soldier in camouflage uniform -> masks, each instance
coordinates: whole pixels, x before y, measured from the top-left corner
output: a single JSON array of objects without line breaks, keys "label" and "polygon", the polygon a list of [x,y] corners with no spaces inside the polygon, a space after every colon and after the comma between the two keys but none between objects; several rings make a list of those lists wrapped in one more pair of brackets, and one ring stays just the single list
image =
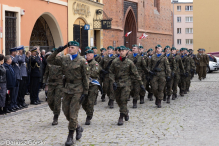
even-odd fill
[{"label": "soldier in camouflage uniform", "polygon": [[[151,88],[151,86],[149,74],[148,73],[146,77],[147,81],[146,85],[146,89],[148,92],[148,99],[151,101],[153,101],[153,92]],[[151,47],[147,52],[147,59],[146,60],[147,66],[148,68],[151,61],[151,58],[153,54],[153,50]]]},{"label": "soldier in camouflage uniform", "polygon": [[[170,69],[168,60],[166,56],[164,55],[162,55],[162,47],[159,45],[157,45],[156,50],[156,54],[153,54],[151,58],[151,61],[149,65],[150,73],[151,76],[153,76],[151,80],[152,89],[153,93],[156,98],[155,104],[156,104],[158,108],[161,108],[161,100],[163,99],[164,95],[164,93],[163,93],[166,81],[170,80],[171,71]],[[167,78],[164,77],[168,76],[167,77]]]},{"label": "soldier in camouflage uniform", "polygon": [[206,72],[207,74],[206,70],[209,65],[209,57],[206,53],[205,55],[205,49],[202,49],[202,53],[204,57],[204,65],[202,78],[205,79],[206,77]]},{"label": "soldier in camouflage uniform", "polygon": [[132,61],[126,57],[126,56],[128,52],[127,48],[124,46],[120,46],[120,57],[117,57],[113,62],[110,68],[110,76],[109,74],[110,79],[113,83],[113,88],[115,91],[115,95],[116,101],[118,104],[120,108],[120,116],[118,121],[118,125],[123,125],[123,119],[124,117],[127,122],[129,119],[129,118],[127,106],[127,98],[128,98],[130,93],[131,79],[131,75],[133,74],[135,78],[139,83],[140,86],[144,91],[145,89],[141,80],[141,78],[138,73],[137,69]]},{"label": "soldier in camouflage uniform", "polygon": [[94,50],[94,54],[95,62],[96,60],[99,64],[102,58],[101,55],[97,54],[98,52],[97,51],[97,47],[95,46],[93,47],[92,48],[93,52]]},{"label": "soldier in camouflage uniform", "polygon": [[[58,118],[60,114],[61,104],[61,98],[63,95],[63,75],[62,70],[60,66],[52,65],[51,66],[48,62],[47,64],[43,78],[43,82],[45,86],[45,83],[48,87],[47,101],[50,108],[53,112],[54,116],[53,120],[52,125],[57,125],[58,123]],[[48,52],[46,55],[46,56],[51,54],[51,52]],[[60,56],[60,53],[56,55],[59,56]]]},{"label": "soldier in camouflage uniform", "polygon": [[186,89],[188,93],[189,91],[189,90],[191,82],[192,76],[195,70],[195,64],[192,54],[191,55],[188,49],[186,53],[190,60],[190,68],[189,77],[186,82]]},{"label": "soldier in camouflage uniform", "polygon": [[115,50],[115,56],[118,57],[120,56],[119,49],[119,47],[116,47]]},{"label": "soldier in camouflage uniform", "polygon": [[186,48],[182,48],[180,49],[181,55],[181,57],[183,64],[185,72],[185,74],[182,74],[181,72],[181,76],[179,84],[180,91],[180,95],[183,96],[185,95],[183,94],[187,94],[186,87],[186,81],[189,76],[190,68],[190,60],[188,56],[187,56],[185,52]]},{"label": "soldier in camouflage uniform", "polygon": [[[139,76],[141,77],[142,81],[147,79],[144,79],[147,77],[144,75],[148,73],[148,71],[145,60],[139,53],[139,50],[137,45],[133,45],[132,48],[133,46],[132,50],[133,54],[132,55],[128,55],[128,57],[132,62],[133,60],[133,62],[137,68]],[[137,100],[139,100],[140,91],[141,91],[139,83],[136,79],[135,81],[135,78],[132,74],[131,79],[131,91],[130,93],[133,98],[133,108],[137,108]],[[142,95],[141,93],[140,100],[141,104],[145,103],[144,102],[144,100],[145,91],[142,92],[144,92]]]},{"label": "soldier in camouflage uniform", "polygon": [[166,101],[166,95],[168,96],[167,99],[167,103],[170,103],[170,97],[172,94],[172,88],[175,72],[176,74],[176,63],[175,58],[173,54],[171,54],[170,50],[170,46],[166,46],[164,49],[166,57],[167,57],[169,64],[169,66],[171,70],[171,76],[170,76],[171,78],[169,82],[166,82],[166,87],[164,89],[164,96],[163,101]]},{"label": "soldier in camouflage uniform", "polygon": [[[94,110],[94,105],[96,98],[98,94],[98,85],[94,84],[91,82],[90,81],[89,87],[88,96],[83,103],[82,106],[85,111],[87,115],[87,116],[86,120],[85,125],[90,125],[90,120],[92,119]],[[99,81],[100,73],[102,69],[98,63],[98,62],[95,61],[94,56],[94,52],[93,50],[89,50],[84,53],[86,54],[89,67],[90,72],[89,73],[90,80],[94,80]]]},{"label": "soldier in camouflage uniform", "polygon": [[114,93],[112,89],[110,87],[112,86],[112,82],[110,82],[109,75],[109,69],[112,63],[112,61],[117,57],[113,54],[114,48],[112,46],[108,46],[107,51],[108,49],[108,55],[105,55],[103,59],[101,60],[100,64],[103,69],[104,70],[105,70],[104,74],[103,87],[103,94],[101,98],[103,103],[105,101],[105,97],[106,93],[109,98],[109,100],[108,105],[112,108],[113,108],[114,100]]},{"label": "soldier in camouflage uniform", "polygon": [[101,55],[102,59],[106,54],[107,56],[107,50],[105,48],[101,48],[100,51],[101,51]]},{"label": "soldier in camouflage uniform", "polygon": [[[89,77],[88,79],[89,71],[89,67],[87,62],[84,58],[79,55],[78,56],[79,47],[79,43],[74,41],[70,41],[65,47],[61,46],[52,54],[48,57],[47,62],[52,65],[56,65],[61,66],[62,72],[63,70],[63,75],[65,75],[66,81],[63,100],[62,103],[62,108],[67,120],[69,121],[68,130],[69,128],[69,134],[66,142],[65,145],[69,146],[73,144],[74,143],[73,138],[74,131],[76,130],[76,140],[80,139],[82,135],[83,129],[78,123],[77,118],[78,118],[78,114],[82,101],[87,97],[89,88]],[[55,57],[58,53],[63,51],[67,46],[69,48],[68,51],[69,54],[62,57]]]},{"label": "soldier in camouflage uniform", "polygon": [[174,79],[172,80],[173,82],[172,88],[173,92],[172,96],[172,100],[176,100],[174,99],[177,98],[177,91],[179,80],[180,82],[181,73],[184,74],[185,74],[184,68],[181,57],[179,57],[181,56],[177,54],[176,49],[177,48],[173,47],[171,48],[173,56],[175,57],[176,65],[176,71],[174,75]]},{"label": "soldier in camouflage uniform", "polygon": [[[84,51],[87,52],[85,51],[91,50],[89,46],[88,46],[86,47],[85,47]],[[87,58],[86,55],[81,56],[84,57],[86,59]]]}]

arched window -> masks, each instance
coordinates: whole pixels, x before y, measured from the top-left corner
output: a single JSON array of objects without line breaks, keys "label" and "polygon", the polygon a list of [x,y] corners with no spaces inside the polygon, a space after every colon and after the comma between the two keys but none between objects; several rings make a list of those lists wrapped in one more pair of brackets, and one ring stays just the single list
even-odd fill
[{"label": "arched window", "polygon": [[160,0],[154,0],[154,7],[156,7],[158,12],[160,12]]}]

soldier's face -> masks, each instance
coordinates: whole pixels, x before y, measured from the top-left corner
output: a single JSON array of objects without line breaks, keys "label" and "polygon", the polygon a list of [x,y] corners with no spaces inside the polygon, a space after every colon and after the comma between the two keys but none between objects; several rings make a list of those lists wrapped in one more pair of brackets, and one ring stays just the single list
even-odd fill
[{"label": "soldier's face", "polygon": [[120,50],[119,53],[120,51],[120,56],[123,57],[125,57],[128,51],[129,50]]},{"label": "soldier's face", "polygon": [[69,54],[73,55],[78,53],[79,49],[79,47],[75,46],[69,46]]},{"label": "soldier's face", "polygon": [[166,52],[165,50],[166,53],[170,53],[170,48],[166,48]]},{"label": "soldier's face", "polygon": [[172,54],[176,54],[176,50],[172,50]]},{"label": "soldier's face", "polygon": [[108,49],[108,54],[113,54],[113,50],[112,49]]},{"label": "soldier's face", "polygon": [[137,47],[133,47],[132,50],[133,53],[139,53],[138,50],[138,48]]},{"label": "soldier's face", "polygon": [[139,53],[142,53],[143,51],[143,49],[139,49]]},{"label": "soldier's face", "polygon": [[119,50],[117,50],[116,53],[119,54],[120,54]]},{"label": "soldier's face", "polygon": [[36,56],[36,52],[32,52],[30,53],[34,56]]},{"label": "soldier's face", "polygon": [[160,54],[162,53],[162,48],[160,47],[159,46],[156,50],[157,53]]},{"label": "soldier's face", "polygon": [[97,49],[93,49],[95,55],[96,53],[97,55]]},{"label": "soldier's face", "polygon": [[87,59],[88,61],[93,59],[94,57],[94,53],[88,53],[90,54],[86,54]]}]

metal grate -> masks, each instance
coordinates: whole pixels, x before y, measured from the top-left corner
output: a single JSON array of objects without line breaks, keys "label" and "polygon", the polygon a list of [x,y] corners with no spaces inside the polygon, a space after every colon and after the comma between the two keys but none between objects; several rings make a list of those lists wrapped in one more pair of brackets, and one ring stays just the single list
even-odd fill
[{"label": "metal grate", "polygon": [[106,14],[102,9],[97,9],[96,11],[96,15],[94,16],[93,23],[93,29],[102,29],[102,25],[101,21],[103,20],[107,20],[112,21],[112,18],[109,18]]},{"label": "metal grate", "polygon": [[30,48],[32,48],[34,46],[40,46],[41,51],[43,49],[47,51],[53,50],[51,49],[55,47],[55,46],[53,38],[49,27],[47,23],[43,17],[39,17],[36,22],[32,31],[31,37],[30,40]]},{"label": "metal grate", "polygon": [[14,12],[10,12],[6,11],[5,14],[5,21],[6,19],[5,24],[5,54],[8,55],[10,54],[10,48],[12,48],[16,47],[16,13]]}]

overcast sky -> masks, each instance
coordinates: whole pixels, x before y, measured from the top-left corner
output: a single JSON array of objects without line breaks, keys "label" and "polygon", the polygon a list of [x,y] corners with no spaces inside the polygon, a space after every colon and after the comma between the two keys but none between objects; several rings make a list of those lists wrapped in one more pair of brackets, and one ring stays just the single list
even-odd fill
[{"label": "overcast sky", "polygon": [[[179,0],[179,2],[193,2],[193,0]],[[172,3],[172,0],[171,1]]]}]

